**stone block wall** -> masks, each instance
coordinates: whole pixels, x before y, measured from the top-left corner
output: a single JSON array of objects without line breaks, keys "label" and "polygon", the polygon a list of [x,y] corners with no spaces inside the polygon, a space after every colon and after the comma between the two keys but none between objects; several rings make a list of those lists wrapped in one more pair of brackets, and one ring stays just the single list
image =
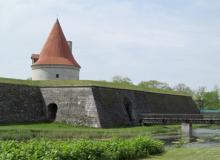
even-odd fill
[{"label": "stone block wall", "polygon": [[51,104],[54,103],[56,104],[58,108],[57,110],[56,117],[55,121],[64,122],[79,125],[84,125],[94,127],[100,127],[99,119],[97,113],[96,105],[94,99],[92,89],[89,87],[55,87],[52,88],[41,88],[41,92],[44,99],[47,107]]},{"label": "stone block wall", "polygon": [[51,120],[79,125],[84,125],[94,127],[102,127],[106,128],[130,125],[138,125],[144,114],[150,114],[148,113],[157,114],[199,114],[199,111],[196,107],[194,102],[191,97],[174,95],[145,92],[121,89],[117,89],[92,86],[94,87],[35,87],[19,85],[0,84],[0,123],[36,122],[47,121]]},{"label": "stone block wall", "polygon": [[44,103],[43,97],[42,97],[40,89],[36,87],[23,86],[23,85],[0,84],[0,122],[3,123],[9,123],[30,122],[38,122],[45,121],[46,119],[46,109]]},{"label": "stone block wall", "polygon": [[112,127],[130,125],[137,125],[145,114],[199,114],[199,111],[191,97],[187,96],[183,96],[157,93],[137,91],[121,89],[116,89],[100,87],[93,87],[93,92],[100,121],[101,127]]}]

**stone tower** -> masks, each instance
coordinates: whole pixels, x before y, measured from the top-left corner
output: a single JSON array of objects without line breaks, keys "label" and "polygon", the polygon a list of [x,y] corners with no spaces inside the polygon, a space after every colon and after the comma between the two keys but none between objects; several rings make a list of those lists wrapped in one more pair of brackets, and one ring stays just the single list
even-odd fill
[{"label": "stone tower", "polygon": [[57,19],[50,33],[48,38],[41,51],[40,54],[32,54],[31,58],[32,60],[32,80],[79,80],[79,77],[80,65],[77,63],[72,54],[72,43],[71,41],[67,41],[61,27],[59,22],[58,19]]}]

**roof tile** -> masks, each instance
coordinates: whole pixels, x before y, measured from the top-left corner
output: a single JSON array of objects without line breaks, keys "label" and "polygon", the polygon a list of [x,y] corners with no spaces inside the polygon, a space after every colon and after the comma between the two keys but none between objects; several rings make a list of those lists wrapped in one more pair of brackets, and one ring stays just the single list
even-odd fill
[{"label": "roof tile", "polygon": [[76,61],[73,56],[71,51],[68,45],[68,43],[63,32],[59,22],[58,19],[57,20],[53,27],[45,44],[44,45],[42,51],[41,49],[39,60],[33,65],[44,64],[57,64],[68,65],[72,65],[76,67],[80,68],[80,66]]}]

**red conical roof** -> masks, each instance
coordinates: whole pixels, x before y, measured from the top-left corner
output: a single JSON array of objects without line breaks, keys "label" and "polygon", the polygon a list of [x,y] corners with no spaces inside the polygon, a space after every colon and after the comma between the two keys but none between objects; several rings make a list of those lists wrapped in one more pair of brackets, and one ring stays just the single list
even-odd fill
[{"label": "red conical roof", "polygon": [[80,66],[76,61],[73,56],[69,46],[63,32],[59,22],[57,18],[57,20],[56,23],[55,23],[43,48],[40,53],[40,55],[38,61],[33,65],[44,64],[53,64],[72,65],[80,68]]}]

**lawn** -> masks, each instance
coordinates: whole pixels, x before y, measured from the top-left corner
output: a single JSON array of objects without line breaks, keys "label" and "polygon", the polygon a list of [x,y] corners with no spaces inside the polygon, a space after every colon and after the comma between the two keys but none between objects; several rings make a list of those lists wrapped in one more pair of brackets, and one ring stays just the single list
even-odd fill
[{"label": "lawn", "polygon": [[[106,129],[100,128],[93,128],[80,126],[76,126],[68,124],[60,123],[36,123],[34,124],[22,124],[4,125],[0,125],[0,140],[25,140],[35,138],[58,139],[76,139],[80,138],[99,139],[109,139],[117,137],[122,138],[129,138],[139,136],[157,136],[159,135],[164,136],[175,135],[180,134],[180,125],[162,125],[146,126],[142,126],[126,127]],[[193,125],[193,128],[211,128],[209,127],[215,128],[219,128],[219,126],[199,125]]]},{"label": "lawn", "polygon": [[153,126],[148,126],[130,127],[114,128],[108,129],[96,128],[82,127],[59,123],[39,123],[37,124],[27,124],[5,125],[1,125],[0,128],[0,140],[23,140],[35,138],[58,139],[86,138],[95,139],[108,139],[117,137],[122,138],[127,138],[139,136],[151,136],[157,134],[173,134],[178,133],[180,129],[180,125],[175,125],[159,126],[161,125]]},{"label": "lawn", "polygon": [[179,148],[171,149],[167,150],[164,154],[158,156],[154,156],[149,159],[152,160],[220,160],[220,148],[218,147],[209,147],[205,148]]}]

